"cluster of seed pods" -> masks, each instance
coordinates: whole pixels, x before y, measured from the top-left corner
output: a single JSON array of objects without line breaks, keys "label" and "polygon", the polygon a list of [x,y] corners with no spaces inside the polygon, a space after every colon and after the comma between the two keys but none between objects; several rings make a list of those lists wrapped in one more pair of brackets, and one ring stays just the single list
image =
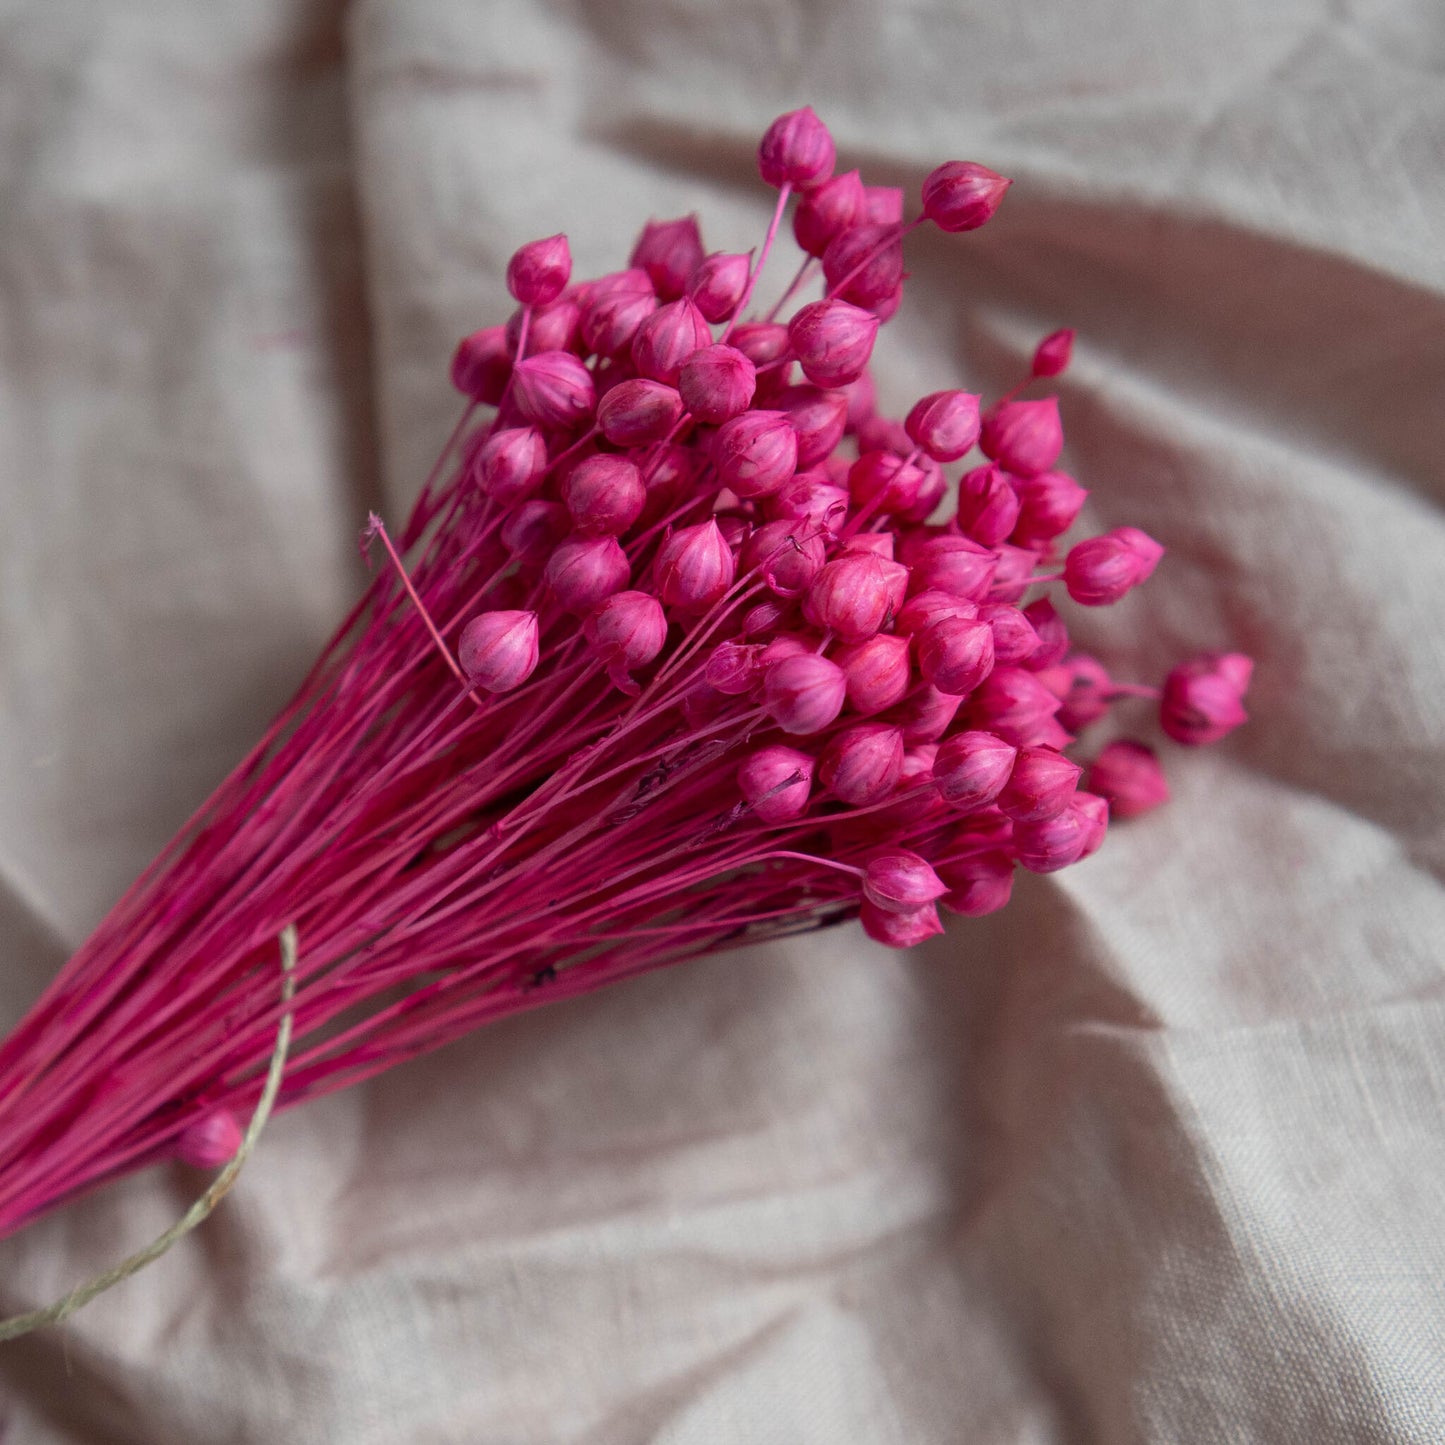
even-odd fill
[{"label": "cluster of seed pods", "polygon": [[[762,178],[780,191],[772,226],[758,255],[706,252],[695,216],[646,226],[624,271],[575,283],[565,235],[523,245],[506,271],[517,313],[461,342],[451,373],[459,391],[496,414],[466,440],[461,484],[452,497],[494,563],[483,599],[456,641],[460,669],[483,695],[518,689],[581,634],[600,683],[689,733],[721,742],[711,767],[729,777],[737,801],[724,826],[761,833],[849,879],[866,931],[886,944],[911,945],[940,929],[937,905],[976,916],[1006,903],[1015,867],[1048,873],[1096,850],[1110,818],[1143,812],[1168,796],[1154,751],[1139,741],[1111,742],[1087,768],[1071,756],[1078,736],[1119,701],[1152,698],[1164,733],[1182,744],[1212,743],[1241,722],[1251,663],[1240,654],[1209,655],[1177,666],[1159,688],[1117,683],[1097,659],[1074,651],[1055,597],[1089,608],[1115,603],[1152,574],[1164,548],[1132,526],[1064,545],[1087,491],[1057,465],[1064,442],[1056,398],[1018,395],[1068,367],[1073,333],[1048,335],[1019,387],[991,404],[960,388],[922,396],[900,421],[879,414],[868,369],[878,330],[900,305],[905,235],[922,223],[966,233],[991,219],[1011,182],[976,163],[947,162],[925,180],[918,219],[905,224],[903,192],[836,171],[834,140],[810,108],[779,117],[758,150]],[[763,316],[748,310],[791,197],[792,228],[804,260],[782,301]],[[823,295],[781,318],[786,301],[820,279]],[[434,518],[423,497],[410,540]]]}]

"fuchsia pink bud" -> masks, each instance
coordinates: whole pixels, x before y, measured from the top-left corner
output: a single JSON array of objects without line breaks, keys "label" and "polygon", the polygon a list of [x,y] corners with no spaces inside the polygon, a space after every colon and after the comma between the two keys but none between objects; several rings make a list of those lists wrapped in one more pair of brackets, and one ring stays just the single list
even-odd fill
[{"label": "fuchsia pink bud", "polygon": [[624,590],[607,597],[588,617],[584,625],[584,635],[615,681],[653,661],[661,651],[666,641],[667,625],[661,604],[650,594],[636,590]]},{"label": "fuchsia pink bud", "polygon": [[615,538],[573,535],[556,545],[544,568],[544,578],[553,596],[564,610],[579,615],[589,612],[605,599],[624,588],[630,576],[630,567],[625,553]]},{"label": "fuchsia pink bud", "polygon": [[920,399],[909,412],[905,425],[909,437],[936,461],[951,462],[965,455],[978,441],[981,425],[979,406],[981,397],[959,390],[935,392]]},{"label": "fuchsia pink bud", "polygon": [[979,917],[998,911],[1008,903],[1011,894],[1014,868],[1007,855],[999,852],[990,852],[956,862],[942,864],[937,871],[949,890],[941,901],[943,907],[962,916]]},{"label": "fuchsia pink bud", "polygon": [[517,687],[531,675],[539,659],[539,637],[538,620],[535,612],[506,610],[483,613],[469,621],[463,629],[458,642],[458,661],[470,680],[490,693],[502,693]]},{"label": "fuchsia pink bud", "polygon": [[952,161],[939,166],[925,179],[922,190],[923,214],[945,232],[962,232],[978,228],[993,217],[1012,181],[977,163]]},{"label": "fuchsia pink bud", "polygon": [[938,590],[969,601],[981,601],[987,594],[997,566],[996,552],[966,538],[944,535],[928,539],[914,549],[910,561],[913,571],[914,590]]},{"label": "fuchsia pink bud", "polygon": [[1017,746],[1033,745],[1043,740],[1053,730],[1049,727],[1060,705],[1059,699],[1033,674],[1017,667],[998,667],[982,682],[968,702],[968,716],[971,726],[992,731]]},{"label": "fuchsia pink bud", "polygon": [[1020,749],[1008,782],[996,800],[999,808],[1016,822],[1036,822],[1061,812],[1075,794],[1083,769],[1052,748],[1033,746]]},{"label": "fuchsia pink bud", "polygon": [[931,904],[903,913],[880,907],[866,898],[860,907],[859,920],[868,937],[886,946],[896,948],[909,948],[919,945],[931,937],[942,934],[943,928],[936,906]]},{"label": "fuchsia pink bud", "polygon": [[808,522],[810,528],[837,531],[846,516],[849,500],[847,491],[826,481],[819,472],[799,472],[764,500],[764,510],[771,519]]},{"label": "fuchsia pink bud", "polygon": [[1003,471],[994,464],[972,469],[960,479],[957,512],[958,525],[968,537],[984,546],[993,547],[1007,539],[1014,531],[1020,512],[1019,497]]},{"label": "fuchsia pink bud", "polygon": [[709,686],[728,696],[742,696],[752,691],[760,679],[762,668],[761,661],[762,645],[727,640],[718,644],[711,652],[704,670],[704,678]]},{"label": "fuchsia pink bud", "polygon": [[1137,528],[1121,527],[1103,535],[1080,542],[1070,549],[1065,561],[1064,574],[1067,590],[1074,601],[1090,606],[1110,605],[1151,576],[1165,549]]},{"label": "fuchsia pink bud", "polygon": [[1084,824],[1085,842],[1081,857],[1088,857],[1098,850],[1105,838],[1110,818],[1109,805],[1105,799],[1095,794],[1079,791],[1068,806],[1078,813]]},{"label": "fuchsia pink bud", "polygon": [[1067,627],[1047,597],[1037,599],[1021,610],[1039,641],[1027,660],[1030,669],[1036,671],[1054,666],[1061,661],[1068,652],[1070,641]]},{"label": "fuchsia pink bud", "polygon": [[1112,816],[1122,818],[1133,817],[1147,812],[1169,800],[1170,794],[1167,782],[1153,750],[1141,742],[1121,738],[1107,745],[1090,767],[1087,788],[1106,799]]},{"label": "fuchsia pink bud", "polygon": [[1063,433],[1055,397],[1040,400],[1008,401],[998,403],[985,414],[982,420],[980,444],[984,453],[1008,471],[1022,477],[1031,477],[1049,469],[1059,457],[1063,442]]},{"label": "fuchsia pink bud", "polygon": [[560,351],[538,352],[518,363],[513,372],[511,397],[522,417],[535,425],[570,429],[591,417],[596,406],[596,394],[592,376],[584,364],[574,355]]},{"label": "fuchsia pink bud", "polygon": [[1019,546],[1032,547],[1049,541],[1067,531],[1076,519],[1089,492],[1063,472],[1047,471],[1030,478],[1016,478],[1013,483],[1021,506],[1013,539]]},{"label": "fuchsia pink bud", "polygon": [[[531,354],[552,350],[577,351],[580,335],[582,312],[578,303],[569,296],[564,295],[549,304],[532,308],[527,335],[527,353]],[[521,321],[525,309],[519,309],[507,323],[507,338],[515,356],[521,341]]]},{"label": "fuchsia pink bud", "polygon": [[1059,722],[1071,732],[1078,732],[1104,716],[1108,709],[1113,683],[1104,667],[1093,657],[1077,653],[1062,663],[1037,671],[1038,680],[1060,699]]},{"label": "fuchsia pink bud", "polygon": [[582,338],[588,349],[602,356],[617,357],[627,354],[641,324],[658,310],[659,302],[644,272],[621,273],[636,280],[616,284],[594,295],[582,312]]},{"label": "fuchsia pink bud", "polygon": [[572,261],[566,235],[557,235],[525,244],[511,257],[506,270],[506,286],[516,301],[529,306],[545,306],[557,299],[565,288],[570,277]]},{"label": "fuchsia pink bud", "polygon": [[678,391],[664,383],[648,379],[638,378],[621,381],[608,390],[597,406],[597,422],[605,438],[614,445],[626,447],[641,446],[668,437],[684,414],[684,402]]},{"label": "fuchsia pink bud", "polygon": [[514,508],[508,515],[501,528],[500,539],[507,552],[519,562],[534,565],[547,559],[555,546],[570,530],[570,520],[564,507],[558,503],[542,500],[529,500]]},{"label": "fuchsia pink bud", "polygon": [[842,440],[847,421],[847,400],[840,391],[821,390],[810,384],[787,387],[775,399],[774,406],[786,415],[797,436],[798,446],[797,467],[803,469],[814,466],[832,455]]},{"label": "fuchsia pink bud", "polygon": [[750,257],[746,254],[717,252],[707,256],[692,273],[687,285],[687,293],[707,321],[713,323],[725,322],[732,316],[745,293],[750,272]]},{"label": "fuchsia pink bud", "polygon": [[705,256],[696,214],[669,221],[649,221],[635,245],[629,261],[629,266],[644,269],[661,299],[670,300],[683,296],[688,281]]},{"label": "fuchsia pink bud", "polygon": [[[822,258],[824,274],[830,293],[859,307],[876,308],[891,301],[894,305],[903,279],[903,252],[898,226],[863,224],[841,231],[829,244]],[[875,314],[871,319],[877,322],[888,318]]]},{"label": "fuchsia pink bud", "polygon": [[864,186],[864,198],[863,219],[870,223],[893,226],[899,225],[903,220],[904,193],[900,187]]},{"label": "fuchsia pink bud", "polygon": [[846,679],[841,669],[834,663],[812,652],[783,657],[768,667],[764,680],[763,697],[764,706],[783,731],[797,735],[817,733],[835,721],[842,709],[846,695]]},{"label": "fuchsia pink bud", "polygon": [[944,693],[931,684],[926,684],[911,693],[894,714],[906,741],[909,746],[934,743],[942,738],[956,716],[963,700],[959,695]]},{"label": "fuchsia pink bud", "polygon": [[752,410],[723,424],[714,437],[712,451],[720,481],[743,499],[763,496],[777,490],[795,473],[797,454],[797,437],[785,414],[769,410]]},{"label": "fuchsia pink bud", "polygon": [[458,344],[451,366],[451,378],[455,389],[478,403],[495,406],[501,401],[512,371],[512,360],[504,326],[493,326],[471,333]]},{"label": "fuchsia pink bud", "polygon": [[1038,558],[1032,550],[1014,546],[1008,543],[1000,543],[992,549],[998,561],[986,596],[988,600],[999,602],[1018,602],[1030,587]]},{"label": "fuchsia pink bud", "polygon": [[815,626],[832,631],[845,643],[860,642],[880,631],[895,607],[898,572],[906,579],[906,570],[867,552],[847,552],[824,566],[809,589],[804,602],[804,614]]},{"label": "fuchsia pink bud", "polygon": [[752,401],[756,387],[756,368],[750,359],[731,345],[709,344],[694,352],[681,367],[678,388],[689,412],[700,421],[720,425],[746,411]]},{"label": "fuchsia pink bud", "polygon": [[929,624],[918,637],[919,669],[924,678],[946,693],[965,695],[973,691],[991,672],[995,664],[992,630],[986,622],[975,619],[943,617]]},{"label": "fuchsia pink bud", "polygon": [[909,637],[880,633],[864,641],[838,649],[833,658],[845,673],[848,704],[854,712],[865,716],[878,713],[902,701],[912,684]]},{"label": "fuchsia pink bud", "polygon": [[853,806],[867,806],[883,800],[893,792],[901,776],[904,754],[903,737],[897,728],[878,723],[867,723],[844,729],[830,739],[819,758],[819,779],[836,798]]},{"label": "fuchsia pink bud", "polygon": [[757,571],[772,591],[783,598],[797,597],[807,590],[824,565],[826,553],[822,538],[809,534],[794,521],[780,520],[767,523],[752,532],[742,549],[741,564],[745,572]]},{"label": "fuchsia pink bud", "polygon": [[951,807],[964,812],[976,811],[992,804],[1007,784],[1017,756],[1017,750],[1005,740],[991,733],[982,731],[964,731],[947,738],[940,746],[934,762],[933,775],[941,796]]},{"label": "fuchsia pink bud", "polygon": [[1249,685],[1253,664],[1244,654],[1208,654],[1175,667],[1169,674],[1164,685],[1160,716],[1163,729],[1175,741],[1192,746],[1204,745],[1218,741],[1248,719],[1241,701]]},{"label": "fuchsia pink bud", "polygon": [[1076,795],[1062,811],[1042,820],[1014,824],[1013,845],[1019,863],[1031,872],[1045,874],[1072,865],[1097,847],[1102,838],[1102,829],[1107,823],[1107,806],[1101,799],[1082,793]]},{"label": "fuchsia pink bud", "polygon": [[562,486],[562,497],[577,530],[583,534],[616,536],[628,530],[639,517],[644,506],[646,494],[639,469],[625,458],[603,454],[586,458],[570,470]]},{"label": "fuchsia pink bud", "polygon": [[1034,378],[1047,378],[1063,373],[1070,362],[1075,333],[1073,329],[1061,329],[1050,334],[1039,343],[1032,360],[1031,373]]},{"label": "fuchsia pink bud", "polygon": [[865,451],[848,471],[849,493],[854,504],[871,512],[894,514],[906,512],[916,504],[928,480],[928,475],[920,464],[907,462],[893,451]]},{"label": "fuchsia pink bud", "polygon": [[780,116],[771,124],[760,142],[758,154],[759,170],[763,180],[770,186],[777,187],[788,184],[803,190],[819,185],[832,175],[836,157],[835,146],[830,132],[810,106]]},{"label": "fuchsia pink bud", "polygon": [[821,387],[836,387],[852,382],[864,371],[871,355],[879,323],[876,316],[846,301],[834,299],[812,303],[800,309],[789,324],[788,335],[792,348],[809,380]]},{"label": "fuchsia pink bud", "polygon": [[493,433],[478,450],[473,461],[473,472],[481,489],[501,505],[510,507],[540,487],[547,464],[546,440],[534,427],[505,429]]},{"label": "fuchsia pink bud", "polygon": [[926,589],[907,600],[895,619],[895,629],[898,633],[911,636],[920,633],[933,622],[942,617],[954,617],[975,618],[980,612],[976,604],[935,589]]},{"label": "fuchsia pink bud", "polygon": [[898,914],[907,914],[932,904],[947,892],[947,888],[929,863],[917,853],[901,848],[888,848],[875,851],[864,863],[863,897],[879,908]]},{"label": "fuchsia pink bud", "polygon": [[208,1170],[219,1168],[229,1162],[239,1150],[243,1137],[243,1130],[235,1115],[229,1109],[218,1109],[189,1125],[180,1135],[176,1144],[176,1154],[185,1163],[195,1168]]},{"label": "fuchsia pink bud", "polygon": [[737,778],[739,789],[755,816],[767,824],[784,824],[800,818],[807,810],[814,772],[814,760],[806,754],[782,745],[775,745],[757,751],[744,761],[738,769]]},{"label": "fuchsia pink bud", "polygon": [[659,550],[655,567],[658,591],[664,604],[685,613],[704,612],[732,586],[735,575],[735,558],[716,521],[709,521],[681,528],[668,537]]},{"label": "fuchsia pink bud", "polygon": [[683,297],[664,305],[645,319],[638,328],[632,342],[631,358],[640,375],[677,386],[683,363],[699,349],[712,343],[711,332],[703,315],[689,298]]},{"label": "fuchsia pink bud", "polygon": [[777,361],[787,353],[790,345],[787,326],[779,323],[757,322],[744,324],[735,328],[728,342],[749,357],[758,368]]},{"label": "fuchsia pink bud", "polygon": [[1011,604],[995,602],[980,604],[978,611],[979,618],[988,623],[993,632],[995,661],[998,666],[1013,666],[1030,661],[1040,644],[1040,639],[1024,612]]},{"label": "fuchsia pink bud", "polygon": [[814,258],[820,257],[837,234],[864,219],[865,191],[858,171],[854,170],[833,176],[819,185],[805,196],[796,209],[793,221],[794,236],[803,251]]}]

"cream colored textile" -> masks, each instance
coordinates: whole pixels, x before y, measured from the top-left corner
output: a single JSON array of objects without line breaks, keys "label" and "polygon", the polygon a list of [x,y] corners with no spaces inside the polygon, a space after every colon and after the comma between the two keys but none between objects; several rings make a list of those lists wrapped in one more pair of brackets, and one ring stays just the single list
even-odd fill
[{"label": "cream colored textile", "polygon": [[[1018,179],[995,223],[975,236],[910,241],[911,300],[878,349],[887,400],[964,382],[996,393],[1047,329],[1078,326],[1077,362],[1061,385],[1071,467],[1093,491],[1092,521],[1141,524],[1171,549],[1151,586],[1078,630],[1142,677],[1187,651],[1232,644],[1258,657],[1251,725],[1218,751],[1168,757],[1177,799],[1059,878],[1024,881],[1009,912],[897,957],[855,932],[706,962],[502,1025],[372,1085],[275,1120],[237,1190],[200,1234],[58,1331],[0,1349],[4,1444],[716,1445],[1445,1440],[1445,954],[1442,609],[1445,604],[1445,25],[1435,0],[1206,0],[1002,4],[376,0],[360,5],[154,0],[6,0],[0,20],[0,1019],[10,1023],[125,884],[259,732],[362,580],[354,539],[371,505],[397,520],[457,411],[444,374],[455,338],[504,314],[504,259],[520,241],[566,228],[582,275],[619,265],[640,222],[699,209],[712,247],[756,245],[771,201],[753,172],[755,138],[775,112],[811,100],[874,180],[914,186],[936,160],[977,157]],[[202,1185],[177,1166],[113,1186],[0,1246],[0,1309],[45,1302],[163,1229]]]}]

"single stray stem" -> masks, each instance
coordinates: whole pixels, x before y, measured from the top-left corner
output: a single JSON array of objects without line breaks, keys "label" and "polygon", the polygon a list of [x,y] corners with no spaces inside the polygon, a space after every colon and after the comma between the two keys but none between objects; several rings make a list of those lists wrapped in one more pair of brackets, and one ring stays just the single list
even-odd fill
[{"label": "single stray stem", "polygon": [[0,1341],[15,1339],[43,1327],[60,1323],[92,1299],[136,1273],[168,1251],[180,1238],[202,1224],[232,1187],[269,1118],[281,1084],[291,1040],[293,1017],[289,1006],[294,994],[299,935],[294,925],[286,925],[280,936],[283,1002],[288,1006],[281,1018],[267,1076],[260,1098],[236,1154],[186,1214],[153,1242],[109,1270],[80,1285],[51,1306],[0,1320]]}]

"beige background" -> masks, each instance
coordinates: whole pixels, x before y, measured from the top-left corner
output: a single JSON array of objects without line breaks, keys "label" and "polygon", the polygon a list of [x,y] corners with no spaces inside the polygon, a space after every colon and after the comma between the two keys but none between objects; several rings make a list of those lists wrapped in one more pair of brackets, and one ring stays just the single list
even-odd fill
[{"label": "beige background", "polygon": [[[1018,179],[996,223],[972,238],[917,237],[910,302],[879,345],[887,399],[960,383],[996,390],[1052,326],[1079,326],[1077,361],[1062,387],[1070,465],[1093,491],[1093,521],[1142,525],[1171,548],[1152,586],[1082,630],[1141,674],[1189,650],[1232,642],[1258,656],[1253,724],[1218,751],[1170,758],[1177,801],[1071,872],[1021,885],[1014,908],[902,958],[854,932],[692,966],[498,1027],[374,1085],[276,1120],[235,1196],[204,1231],[61,1331],[0,1349],[4,1445],[253,1442],[656,1445],[829,1442],[1437,1441],[1445,1437],[1445,1066],[1442,605],[1445,601],[1445,19],[1434,0],[1037,0],[1033,3],[369,0],[369,4],[3,1],[0,43],[0,1024],[14,1019],[111,900],[259,732],[362,580],[354,539],[369,506],[397,519],[456,412],[444,368],[457,335],[502,316],[504,259],[519,241],[566,228],[583,273],[617,266],[642,219],[700,209],[711,246],[754,245],[768,213],[751,150],[772,114],[810,99],[874,180],[913,185],[941,158],[979,158]],[[0,1246],[0,1309],[46,1301],[164,1227],[202,1182],[178,1167],[131,1179]]]}]

